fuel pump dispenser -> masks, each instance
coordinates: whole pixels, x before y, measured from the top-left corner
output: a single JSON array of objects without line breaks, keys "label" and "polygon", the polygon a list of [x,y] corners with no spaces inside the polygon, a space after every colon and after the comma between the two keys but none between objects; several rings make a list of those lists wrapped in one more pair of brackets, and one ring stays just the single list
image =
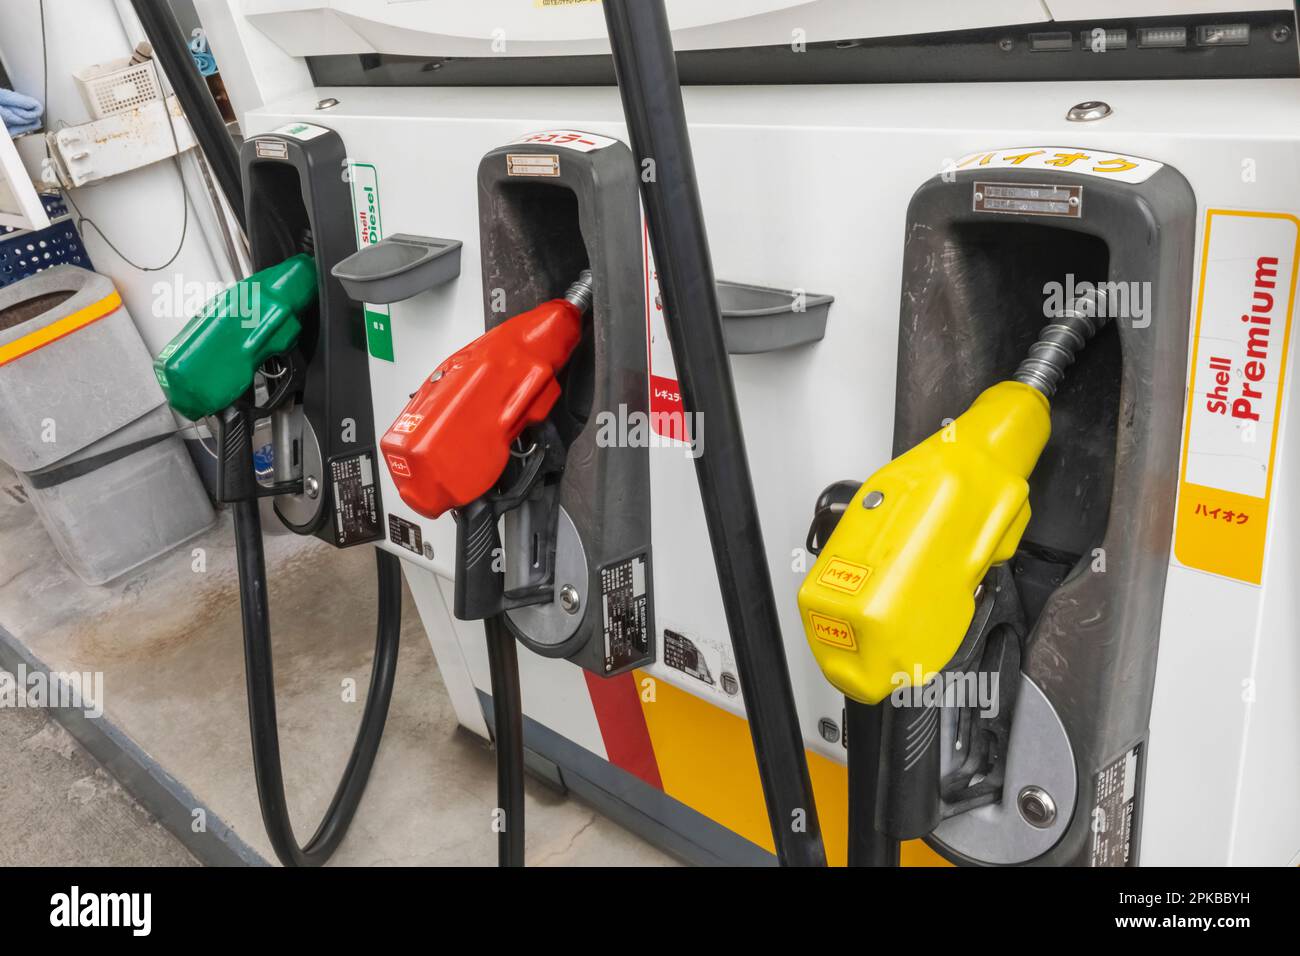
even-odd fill
[{"label": "fuel pump dispenser", "polygon": [[[456,537],[453,613],[461,620],[484,620],[490,665],[500,804],[506,816],[498,845],[501,865],[523,864],[522,717],[514,640],[541,656],[569,659],[601,680],[653,659],[648,448],[602,438],[601,412],[646,413],[648,389],[635,166],[625,145],[606,137],[573,132],[580,148],[560,151],[553,142],[518,142],[489,151],[478,166],[479,205],[486,330],[481,337],[440,364],[421,386],[381,442],[385,460],[403,502],[428,519],[454,509]],[[577,275],[565,294],[503,320],[503,307],[544,299]]]},{"label": "fuel pump dispenser", "polygon": [[[400,496],[416,512],[431,519],[453,510],[457,526],[454,613],[462,621],[484,620],[487,639],[497,745],[499,805],[499,864],[519,867],[524,863],[523,731],[515,632],[506,619],[507,611],[556,602],[555,556],[558,513],[554,481],[564,471],[565,453],[554,425],[546,419],[562,395],[558,377],[582,338],[582,318],[592,302],[592,273],[585,269],[562,298],[555,298],[499,324],[441,363],[422,385],[381,440],[382,452]],[[507,588],[506,573],[519,554],[503,552],[497,522],[529,503],[537,503],[549,518],[536,524],[528,561],[542,578],[524,588]],[[526,449],[511,449],[523,437]]]},{"label": "fuel pump dispenser", "polygon": [[[1145,742],[1174,506],[1177,441],[1181,424],[1195,200],[1184,178],[1166,165],[1147,161],[1129,179],[1016,169],[964,170],[935,178],[918,189],[908,209],[894,458],[864,483],[839,482],[821,494],[808,543],[819,556],[799,591],[799,607],[812,652],[830,682],[847,696],[851,865],[897,864],[897,840],[923,838],[952,861],[977,864],[1046,863],[1120,866],[1135,862]],[[1038,334],[1012,378],[966,398],[996,376]],[[968,409],[953,420],[944,414],[964,403]]]},{"label": "fuel pump dispenser", "polygon": [[648,412],[648,382],[636,165],[626,145],[610,138],[573,131],[576,149],[549,141],[512,143],[490,150],[479,162],[477,178],[485,326],[492,330],[517,302],[531,303],[547,298],[581,272],[596,276],[583,298],[590,302],[590,318],[559,381],[563,395],[551,411],[546,437],[565,464],[543,483],[543,492],[510,511],[502,523],[506,586],[512,593],[542,589],[550,599],[507,609],[505,621],[526,647],[542,656],[569,659],[597,677],[614,677],[655,658],[648,448],[610,436],[601,424],[607,416],[627,418]]},{"label": "fuel pump dispenser", "polygon": [[[398,559],[377,549],[378,615],[375,657],[361,725],[347,767],[320,827],[304,847],[298,845],[288,813],[279,751],[267,586],[258,498],[273,497],[276,515],[292,532],[315,535],[337,548],[369,543],[382,537],[368,366],[361,315],[329,270],[355,248],[349,217],[350,197],[338,174],[344,155],[341,138],[327,129],[312,127],[310,136],[281,133],[260,135],[244,142],[241,158],[251,253],[259,271],[213,299],[159,354],[154,370],[172,407],[193,420],[211,416],[218,457],[216,496],[234,512],[250,722],[256,779],[263,819],[278,859],[286,865],[319,865],[327,860],[344,837],[364,790],[383,732],[395,675],[400,628],[401,586]],[[275,480],[264,485],[254,476],[252,443],[255,421],[272,419]]]},{"label": "fuel pump dispenser", "polygon": [[[1012,379],[989,387],[961,416],[875,473],[844,502],[841,495],[852,483],[833,486],[823,498],[839,501],[828,541],[811,546],[819,557],[799,590],[799,604],[812,651],[828,680],[858,707],[884,708],[850,733],[851,763],[866,734],[882,733],[881,741],[869,740],[878,782],[871,802],[874,820],[851,816],[851,826],[876,828],[886,845],[874,850],[879,836],[850,835],[850,847],[896,864],[896,850],[888,841],[928,835],[947,812],[959,812],[1000,800],[1024,626],[1015,584],[1003,568],[1019,548],[1030,517],[1028,482],[1050,435],[1050,400],[1069,366],[1106,320],[1104,299],[1095,293],[1076,300],[1057,322],[1047,325]],[[938,740],[943,671],[967,671],[996,676],[1002,722],[964,716],[957,733],[961,764],[941,779]],[[815,518],[813,535],[823,533],[829,521]]]}]

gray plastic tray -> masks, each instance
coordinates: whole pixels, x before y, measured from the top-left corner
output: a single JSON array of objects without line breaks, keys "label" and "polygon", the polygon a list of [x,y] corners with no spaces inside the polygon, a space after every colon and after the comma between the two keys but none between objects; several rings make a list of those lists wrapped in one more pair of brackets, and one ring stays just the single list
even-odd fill
[{"label": "gray plastic tray", "polygon": [[[824,337],[830,304],[834,301],[834,296],[804,292],[800,303],[796,291],[720,280],[716,284],[723,323],[724,340],[729,354],[752,354],[780,350],[820,340]],[[801,311],[796,311],[796,304],[802,304]]]},{"label": "gray plastic tray", "polygon": [[365,303],[387,304],[405,300],[456,278],[460,272],[461,241],[404,234],[394,234],[363,248],[335,265],[331,271],[354,301]]}]

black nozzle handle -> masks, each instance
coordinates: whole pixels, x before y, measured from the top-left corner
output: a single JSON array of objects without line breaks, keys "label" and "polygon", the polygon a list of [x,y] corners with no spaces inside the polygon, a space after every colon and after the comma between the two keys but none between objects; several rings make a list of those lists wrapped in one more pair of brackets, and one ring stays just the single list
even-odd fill
[{"label": "black nozzle handle", "polygon": [[483,620],[498,613],[503,609],[504,591],[504,574],[502,568],[502,546],[497,524],[498,514],[494,501],[487,495],[455,511],[456,530],[456,560],[454,584],[454,615],[461,620]]},{"label": "black nozzle handle", "polygon": [[902,688],[879,705],[884,711],[876,824],[880,832],[899,840],[918,838],[929,834],[941,821],[940,788],[940,725],[943,709],[934,699],[939,688],[930,685],[942,678],[936,676],[924,687],[910,686]]},{"label": "black nozzle handle", "polygon": [[254,422],[251,404],[241,399],[214,416],[218,460],[215,483],[215,497],[219,502],[232,503],[258,497],[259,488],[254,470],[252,448],[253,428]]}]

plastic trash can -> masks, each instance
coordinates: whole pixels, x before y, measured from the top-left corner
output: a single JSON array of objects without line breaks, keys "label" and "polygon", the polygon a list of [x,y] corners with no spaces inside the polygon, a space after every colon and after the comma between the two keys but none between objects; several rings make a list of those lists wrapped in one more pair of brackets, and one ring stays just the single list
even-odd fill
[{"label": "plastic trash can", "polygon": [[112,283],[103,276],[71,266],[57,266],[0,290],[0,459],[18,472],[37,512],[63,558],[87,584],[104,584],[208,528],[216,517],[153,374],[151,357]]}]

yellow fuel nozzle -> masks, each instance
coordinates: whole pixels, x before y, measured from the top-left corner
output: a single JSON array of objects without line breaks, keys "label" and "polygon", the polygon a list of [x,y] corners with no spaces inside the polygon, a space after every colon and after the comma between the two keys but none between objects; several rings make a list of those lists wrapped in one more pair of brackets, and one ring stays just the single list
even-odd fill
[{"label": "yellow fuel nozzle", "polygon": [[1012,558],[1029,519],[1028,479],[1050,434],[1049,402],[1042,392],[1022,382],[1006,381],[989,388],[952,423],[880,469],[860,487],[801,587],[797,599],[813,653],[829,681],[847,696],[865,703],[880,703],[897,685],[917,683],[946,666],[960,646],[974,613],[974,592],[991,566]]},{"label": "yellow fuel nozzle", "polygon": [[811,649],[828,680],[848,697],[870,705],[883,701],[896,687],[923,683],[950,663],[966,635],[975,611],[975,592],[990,568],[1014,556],[1030,517],[1028,480],[1050,435],[1050,399],[1075,355],[1106,321],[1106,300],[1095,290],[1078,298],[1042,332],[1013,379],[991,386],[956,420],[880,469],[858,489],[799,589],[798,604]]}]

